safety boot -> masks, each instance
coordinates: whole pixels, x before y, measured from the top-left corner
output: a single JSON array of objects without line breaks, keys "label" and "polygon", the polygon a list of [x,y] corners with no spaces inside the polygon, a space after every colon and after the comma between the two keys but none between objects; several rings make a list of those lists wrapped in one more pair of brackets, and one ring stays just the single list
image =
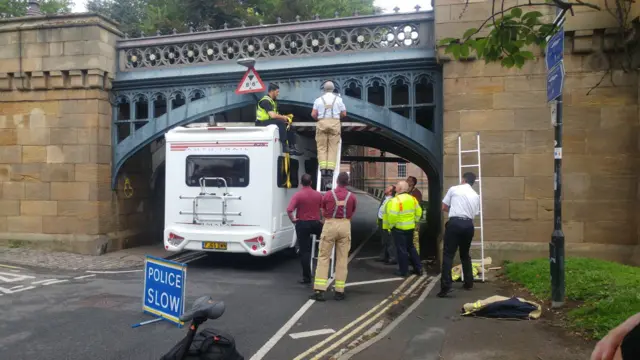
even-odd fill
[{"label": "safety boot", "polygon": [[344,292],[335,292],[334,295],[334,300],[339,301],[345,300],[346,297]]},{"label": "safety boot", "polygon": [[313,294],[309,296],[309,299],[314,300],[321,302],[324,302],[325,300],[324,295],[324,291],[315,290]]}]

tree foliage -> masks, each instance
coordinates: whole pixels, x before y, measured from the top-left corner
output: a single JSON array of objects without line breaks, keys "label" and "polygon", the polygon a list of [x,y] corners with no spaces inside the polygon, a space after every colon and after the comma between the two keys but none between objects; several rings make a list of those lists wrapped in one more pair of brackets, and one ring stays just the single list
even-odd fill
[{"label": "tree foliage", "polygon": [[[28,0],[0,0],[0,18],[9,18],[25,16],[28,8]],[[70,0],[42,0],[41,2],[40,9],[43,14],[49,15],[70,13],[74,3]]]},{"label": "tree foliage", "polygon": [[334,18],[337,11],[341,16],[349,16],[355,13],[364,15],[373,13],[374,9],[373,0],[214,0],[89,0],[87,6],[88,11],[100,13],[120,23],[122,31],[132,36],[139,36],[142,32],[146,34],[155,34],[158,30],[163,34],[171,33],[174,29],[178,32],[185,32],[191,29],[197,30],[216,29],[224,28],[225,24],[229,27],[249,26],[261,23],[268,24],[276,23],[279,17],[281,22],[291,22],[296,21],[298,16],[301,21],[313,19],[316,14],[323,18]]},{"label": "tree foliage", "polygon": [[[545,47],[548,37],[558,31],[558,26],[552,22],[539,11],[525,11],[533,6],[540,7],[558,8],[568,15],[572,13],[574,7],[587,7],[601,11],[599,6],[579,0],[572,2],[564,2],[564,0],[546,0],[538,3],[530,1],[505,8],[505,0],[493,0],[492,14],[477,28],[468,29],[461,38],[447,38],[440,40],[439,45],[445,47],[445,53],[450,54],[457,60],[467,58],[474,54],[479,59],[484,59],[487,63],[499,61],[503,67],[510,68],[514,67],[521,68],[527,61],[535,58],[532,51],[533,46]],[[602,16],[614,16],[620,28],[621,38],[616,47],[625,47],[632,42],[626,39],[631,32],[635,37],[635,32],[630,26],[629,14],[633,0],[609,0],[606,4],[606,12],[603,11]],[[487,35],[479,36],[483,30],[488,30]]]}]

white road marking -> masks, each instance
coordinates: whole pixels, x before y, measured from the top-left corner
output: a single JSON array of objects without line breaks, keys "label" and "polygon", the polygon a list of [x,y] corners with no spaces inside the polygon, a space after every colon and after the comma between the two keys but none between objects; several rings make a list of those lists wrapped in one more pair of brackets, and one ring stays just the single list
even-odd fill
[{"label": "white road marking", "polygon": [[331,329],[319,329],[321,330],[316,330],[297,333],[289,334],[290,338],[297,339],[311,337],[315,336],[324,335],[335,333],[335,330]]},{"label": "white road marking", "polygon": [[[315,300],[308,300],[287,322],[283,327],[276,332],[249,360],[261,360],[286,334],[291,328],[315,302]],[[363,242],[358,248],[357,247],[348,259],[349,264],[352,260],[375,233],[374,230]],[[328,286],[332,284],[333,279],[329,279]]]},{"label": "white road marking", "polygon": [[12,273],[0,272],[0,282],[4,282],[9,283],[21,281],[29,279],[33,279],[36,277],[32,276],[24,275],[20,275]]},{"label": "white road marking", "polygon": [[91,275],[87,275],[74,277],[74,279],[83,279],[91,277],[95,277],[97,275],[95,274],[89,274]]},{"label": "white road marking", "polygon": [[282,328],[278,330],[274,336],[265,343],[250,359],[251,360],[259,360],[263,358],[277,343],[291,328],[313,304],[316,300],[308,300],[293,316]]},{"label": "white road marking", "polygon": [[380,258],[377,256],[369,256],[371,257],[365,257],[357,258],[354,260],[370,260]]},{"label": "white road marking", "polygon": [[36,285],[58,280],[59,279],[44,279],[46,280],[41,280],[30,283],[33,285]]},{"label": "white road marking", "polygon": [[0,268],[1,267],[12,269],[25,269],[21,267],[7,265],[3,264],[0,264]]},{"label": "white road marking", "polygon": [[348,283],[345,284],[345,287],[356,286],[361,285],[365,285],[379,283],[396,281],[405,280],[405,278],[401,277],[394,277],[396,278],[391,278],[374,280],[358,282]]},{"label": "white road marking", "polygon": [[57,284],[67,282],[70,280],[54,280],[56,281],[52,281],[41,284],[44,286],[52,285],[53,284]]},{"label": "white road marking", "polygon": [[24,285],[18,285],[13,287],[9,290],[16,290],[20,288],[24,287]]},{"label": "white road marking", "polygon": [[145,271],[142,269],[138,269],[140,270],[132,270],[114,271],[89,271],[91,270],[86,271],[87,273],[98,274],[113,274],[128,273],[141,272]]},{"label": "white road marking", "polygon": [[353,349],[339,358],[342,360],[349,360],[353,356],[359,353],[380,340],[388,336],[389,333],[394,329],[409,315],[422,303],[434,287],[439,282],[441,274],[432,279],[430,283],[419,297],[410,307],[394,320],[375,337]]},{"label": "white road marking", "polygon": [[30,286],[26,287],[13,290],[0,287],[0,292],[4,293],[5,294],[10,294],[17,293],[19,292],[28,290],[33,289],[36,287],[34,286]]}]

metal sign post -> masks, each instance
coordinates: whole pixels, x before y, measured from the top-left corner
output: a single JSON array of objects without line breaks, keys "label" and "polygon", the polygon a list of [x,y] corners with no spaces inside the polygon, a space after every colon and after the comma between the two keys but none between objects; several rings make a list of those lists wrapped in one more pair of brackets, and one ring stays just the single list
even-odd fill
[{"label": "metal sign post", "polygon": [[[563,61],[564,43],[564,29],[560,24],[560,30],[549,39],[546,47],[547,87],[547,99],[551,104],[551,121],[555,128],[554,155],[554,228],[549,245],[552,299],[552,308],[563,307],[565,295],[565,238],[562,228],[561,198],[562,192],[562,179],[561,175],[562,159],[562,130],[563,114],[562,103],[563,99],[562,95],[564,78],[565,74]],[[562,11],[556,20],[561,24],[564,20],[563,16],[566,11]]]}]

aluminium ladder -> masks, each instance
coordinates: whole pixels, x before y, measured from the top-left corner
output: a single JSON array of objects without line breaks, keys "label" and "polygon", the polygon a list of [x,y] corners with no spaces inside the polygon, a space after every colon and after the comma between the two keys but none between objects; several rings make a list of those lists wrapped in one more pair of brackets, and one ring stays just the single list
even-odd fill
[{"label": "aluminium ladder", "polygon": [[[483,219],[482,190],[481,162],[480,139],[479,131],[476,135],[476,148],[471,150],[462,150],[462,139],[460,134],[458,137],[458,152],[459,174],[459,182],[462,182],[463,168],[477,168],[478,172],[476,182],[478,183],[480,204],[479,215],[480,219],[479,226],[475,226],[475,229],[480,229],[480,241],[475,241],[471,243],[471,248],[480,246],[481,259],[472,259],[472,263],[481,263],[481,281],[485,282],[485,267],[484,244]],[[471,164],[463,165],[462,160],[463,154],[473,154],[475,153],[477,157],[477,164]],[[464,281],[464,273],[461,271],[461,280]]]},{"label": "aluminium ladder", "polygon": [[[315,276],[314,269],[314,260],[317,261],[318,257],[315,250],[318,245],[318,255],[321,248],[319,248],[320,240],[316,235],[312,235],[311,259],[310,264],[311,272],[312,276]],[[337,182],[337,177],[340,171],[341,159],[341,154],[342,142],[341,139],[338,145],[336,164],[333,175],[331,189],[335,189]],[[336,250],[334,245],[332,252],[330,260],[329,272],[329,276],[330,282],[334,278],[335,270],[335,254]],[[327,190],[323,188],[323,184],[320,167],[318,165],[316,186],[316,190],[320,192],[324,195]]]}]

